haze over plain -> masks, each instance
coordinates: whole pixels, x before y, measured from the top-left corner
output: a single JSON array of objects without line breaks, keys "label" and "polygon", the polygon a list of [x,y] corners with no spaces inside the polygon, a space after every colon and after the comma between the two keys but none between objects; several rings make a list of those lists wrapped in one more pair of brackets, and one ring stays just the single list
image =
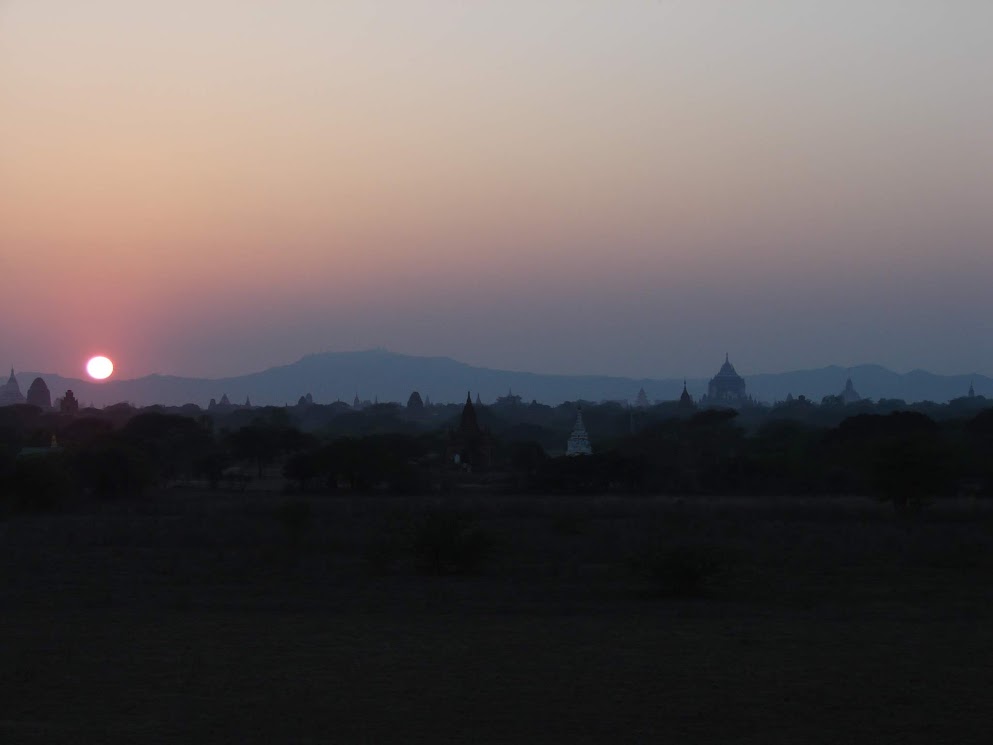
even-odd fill
[{"label": "haze over plain", "polygon": [[164,4],[6,0],[0,9],[0,349],[17,367],[76,375],[89,355],[107,352],[125,378],[153,372],[218,376],[261,370],[314,351],[384,346],[402,353],[448,355],[473,364],[521,370],[665,378],[710,375],[728,350],[742,373],[876,362],[901,371],[917,367],[945,373],[993,372],[993,293],[993,98],[991,90],[993,5],[976,2],[549,2],[281,3],[218,0]]}]

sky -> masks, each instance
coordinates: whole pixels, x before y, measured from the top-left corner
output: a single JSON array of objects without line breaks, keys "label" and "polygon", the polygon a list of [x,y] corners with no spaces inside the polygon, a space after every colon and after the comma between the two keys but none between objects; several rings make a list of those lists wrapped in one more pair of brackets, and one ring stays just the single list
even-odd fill
[{"label": "sky", "polygon": [[506,369],[658,377],[713,375],[727,351],[741,374],[874,362],[899,370],[993,374],[993,4],[985,0],[741,0],[558,0],[264,1],[0,0],[0,366],[78,376],[90,354],[108,354],[122,378],[159,373],[216,377],[260,370],[312,353],[380,347]]}]

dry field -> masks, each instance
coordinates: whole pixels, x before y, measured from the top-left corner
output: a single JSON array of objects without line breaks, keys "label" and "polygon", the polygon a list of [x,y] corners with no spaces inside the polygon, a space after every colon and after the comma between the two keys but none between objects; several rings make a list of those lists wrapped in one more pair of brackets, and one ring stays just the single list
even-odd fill
[{"label": "dry field", "polygon": [[982,502],[947,502],[907,516],[866,500],[830,500],[481,497],[444,502],[412,498],[309,498],[174,492],[129,503],[82,505],[58,514],[7,516],[0,524],[0,743],[300,742],[305,743],[452,742],[894,743],[987,742],[993,668],[993,506]]}]

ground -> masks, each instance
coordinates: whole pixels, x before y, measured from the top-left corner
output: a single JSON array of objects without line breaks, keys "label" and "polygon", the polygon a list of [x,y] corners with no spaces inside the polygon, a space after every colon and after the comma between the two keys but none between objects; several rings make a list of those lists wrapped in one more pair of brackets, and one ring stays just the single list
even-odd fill
[{"label": "ground", "polygon": [[457,500],[373,497],[323,498],[177,491],[125,502],[75,505],[55,514],[7,516],[0,524],[0,741],[7,743],[114,742],[443,742],[914,743],[987,741],[993,608],[993,506],[980,501],[945,502],[906,515],[874,502],[851,499],[685,499],[634,497],[476,497]]}]

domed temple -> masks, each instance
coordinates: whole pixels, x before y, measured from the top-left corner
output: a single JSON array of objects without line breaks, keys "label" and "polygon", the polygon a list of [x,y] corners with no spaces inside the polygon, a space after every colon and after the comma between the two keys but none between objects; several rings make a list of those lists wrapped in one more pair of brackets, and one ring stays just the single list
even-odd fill
[{"label": "domed temple", "polygon": [[38,407],[46,411],[51,409],[51,396],[47,385],[41,377],[36,377],[28,389],[27,398],[27,403]]},{"label": "domed temple", "polygon": [[745,380],[736,371],[726,353],[726,358],[717,375],[710,380],[708,387],[708,392],[701,403],[712,405],[725,405],[732,406],[745,404],[749,402],[746,392]]}]

